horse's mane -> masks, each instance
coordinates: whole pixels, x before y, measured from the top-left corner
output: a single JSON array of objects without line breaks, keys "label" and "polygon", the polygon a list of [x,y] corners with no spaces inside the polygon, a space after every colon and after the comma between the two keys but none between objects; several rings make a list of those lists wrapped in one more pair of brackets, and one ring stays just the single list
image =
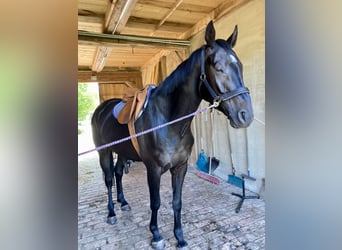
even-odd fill
[{"label": "horse's mane", "polygon": [[200,50],[202,47],[194,51],[189,57],[189,58],[184,61],[179,65],[177,67],[163,82],[159,84],[159,85],[155,90],[157,95],[162,95],[164,96],[174,92],[175,89],[177,88],[186,81],[187,77],[190,75],[194,68],[196,63],[200,60],[200,54],[201,56]]}]

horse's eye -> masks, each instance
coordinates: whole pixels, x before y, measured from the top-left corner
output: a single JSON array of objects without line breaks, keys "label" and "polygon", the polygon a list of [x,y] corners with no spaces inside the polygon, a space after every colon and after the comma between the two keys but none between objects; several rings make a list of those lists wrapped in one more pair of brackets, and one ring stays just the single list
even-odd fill
[{"label": "horse's eye", "polygon": [[217,63],[216,62],[214,66],[216,71],[222,73],[224,72],[224,69],[221,64]]}]

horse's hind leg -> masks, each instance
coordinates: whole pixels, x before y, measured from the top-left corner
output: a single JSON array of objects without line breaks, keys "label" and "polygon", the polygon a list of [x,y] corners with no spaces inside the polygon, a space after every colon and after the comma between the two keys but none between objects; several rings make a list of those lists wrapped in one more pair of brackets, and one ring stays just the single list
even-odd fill
[{"label": "horse's hind leg", "polygon": [[116,215],[114,211],[114,205],[112,197],[112,191],[114,172],[114,166],[112,152],[109,150],[102,150],[104,151],[99,151],[100,164],[103,172],[104,174],[105,183],[107,188],[108,198],[108,211],[109,211],[107,219],[107,223],[110,224],[115,224],[116,222]]},{"label": "horse's hind leg", "polygon": [[122,182],[123,170],[125,166],[126,162],[126,160],[122,159],[123,158],[118,155],[118,159],[116,164],[115,167],[116,189],[117,187],[117,201],[121,203],[121,210],[124,211],[130,211],[131,209],[127,201],[125,200],[122,186]]}]

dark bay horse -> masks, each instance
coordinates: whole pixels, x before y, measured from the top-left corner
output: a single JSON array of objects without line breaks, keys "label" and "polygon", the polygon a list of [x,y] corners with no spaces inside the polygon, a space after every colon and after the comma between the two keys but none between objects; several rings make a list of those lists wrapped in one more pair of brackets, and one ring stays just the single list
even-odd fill
[{"label": "dark bay horse", "polygon": [[[205,34],[206,44],[192,53],[189,58],[179,65],[175,71],[169,76],[159,86],[152,90],[147,107],[135,124],[136,133],[159,125],[195,111],[203,98],[210,103],[216,102],[219,106],[215,107],[226,115],[230,121],[230,125],[235,128],[243,128],[249,126],[253,119],[253,111],[249,91],[244,85],[242,74],[242,65],[236,54],[232,49],[236,42],[238,33],[237,26],[227,40],[219,39],[215,40],[215,31],[212,21],[207,26]],[[164,248],[164,241],[158,229],[157,216],[160,205],[160,182],[162,174],[170,170],[172,177],[173,200],[172,205],[174,213],[174,234],[178,242],[177,246],[181,248],[187,246],[187,242],[184,240],[181,222],[182,194],[182,187],[187,168],[187,163],[194,141],[190,126],[192,117],[137,138],[141,157],[136,152],[130,140],[98,152],[100,162],[105,178],[105,183],[108,190],[108,208],[109,212],[107,222],[113,225],[116,221],[112,192],[113,179],[115,174],[117,193],[117,200],[121,205],[121,210],[130,210],[130,207],[124,197],[122,185],[122,178],[124,165],[127,160],[142,161],[147,169],[147,176],[150,195],[150,207],[151,211],[150,230],[153,236],[151,243],[153,248],[160,249]],[[98,146],[129,136],[128,126],[119,123],[112,115],[112,109],[121,99],[112,99],[104,102],[95,110],[92,119],[92,125],[94,144]],[[114,167],[112,151],[119,156]]]}]

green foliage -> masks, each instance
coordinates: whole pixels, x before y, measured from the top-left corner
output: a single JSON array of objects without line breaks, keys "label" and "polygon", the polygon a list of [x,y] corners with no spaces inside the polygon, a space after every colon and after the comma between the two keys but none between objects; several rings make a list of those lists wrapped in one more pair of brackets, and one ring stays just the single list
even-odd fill
[{"label": "green foliage", "polygon": [[96,106],[96,95],[93,93],[91,93],[88,91],[87,84],[78,84],[78,121],[80,122],[85,121],[89,114],[91,114],[91,112],[93,112]]}]

